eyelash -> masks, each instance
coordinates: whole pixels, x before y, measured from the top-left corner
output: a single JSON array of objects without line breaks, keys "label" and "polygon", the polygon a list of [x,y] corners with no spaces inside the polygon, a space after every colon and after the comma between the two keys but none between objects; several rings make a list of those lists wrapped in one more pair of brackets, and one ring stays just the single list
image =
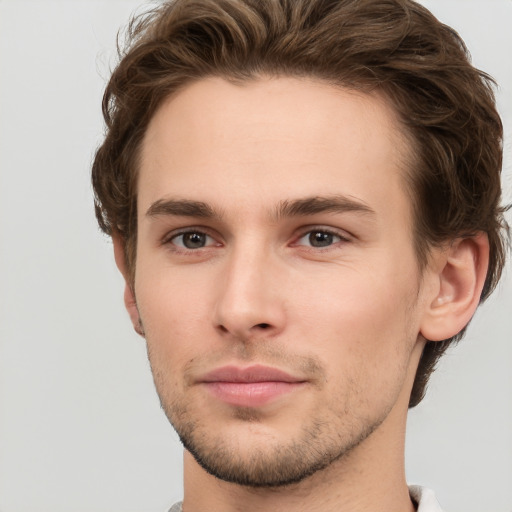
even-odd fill
[{"label": "eyelash", "polygon": [[[199,253],[212,247],[219,247],[223,243],[216,242],[217,238],[208,232],[205,228],[199,227],[189,227],[167,234],[162,240],[162,245],[172,246],[172,252],[186,254]],[[327,251],[341,243],[348,243],[352,240],[347,236],[339,231],[321,226],[309,226],[301,232],[299,236],[295,238],[291,245],[302,247],[306,250],[317,252],[322,251]],[[211,238],[215,243],[195,248],[185,247],[177,244],[173,241],[188,234],[192,235],[195,234]],[[308,235],[310,236],[315,233],[319,233],[339,239],[325,246],[317,246],[302,244],[298,243]]]},{"label": "eyelash", "polygon": [[162,245],[169,245],[173,246],[173,251],[177,252],[190,253],[199,251],[201,249],[206,249],[210,247],[215,245],[220,246],[221,244],[217,242],[208,246],[196,248],[195,249],[191,248],[184,247],[177,245],[173,241],[178,238],[188,234],[195,234],[204,236],[216,241],[216,237],[212,236],[208,231],[203,228],[188,227],[178,231],[175,231],[165,236],[162,240]]},{"label": "eyelash", "polygon": [[309,226],[306,230],[305,229],[292,245],[301,245],[297,243],[304,238],[309,235],[310,236],[315,233],[320,233],[334,237],[338,238],[339,240],[328,245],[324,247],[307,246],[306,245],[307,249],[318,251],[319,250],[329,250],[334,246],[340,243],[347,243],[351,240],[344,234],[339,231],[324,227],[320,226]]}]

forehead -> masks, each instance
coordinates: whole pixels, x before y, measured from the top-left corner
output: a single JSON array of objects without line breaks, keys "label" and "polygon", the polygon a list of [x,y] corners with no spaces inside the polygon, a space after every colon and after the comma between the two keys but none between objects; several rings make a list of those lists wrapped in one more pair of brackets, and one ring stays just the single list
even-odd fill
[{"label": "forehead", "polygon": [[155,201],[167,195],[197,199],[210,203],[255,209],[296,197],[333,194],[343,194],[371,203],[376,210],[386,201],[404,202],[403,179],[407,150],[400,124],[392,108],[384,98],[376,94],[369,95],[309,79],[285,78],[264,78],[239,84],[212,77],[189,85],[161,105],[149,125],[142,146],[139,182],[139,207],[144,211]]}]

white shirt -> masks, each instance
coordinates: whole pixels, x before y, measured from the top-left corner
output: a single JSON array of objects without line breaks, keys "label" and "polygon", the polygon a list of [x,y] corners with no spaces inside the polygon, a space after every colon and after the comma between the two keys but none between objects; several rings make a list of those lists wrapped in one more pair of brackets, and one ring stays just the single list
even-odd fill
[{"label": "white shirt", "polygon": [[417,512],[443,512],[437,500],[433,491],[427,488],[421,486],[415,485],[409,485],[409,491],[410,495],[418,504]]}]

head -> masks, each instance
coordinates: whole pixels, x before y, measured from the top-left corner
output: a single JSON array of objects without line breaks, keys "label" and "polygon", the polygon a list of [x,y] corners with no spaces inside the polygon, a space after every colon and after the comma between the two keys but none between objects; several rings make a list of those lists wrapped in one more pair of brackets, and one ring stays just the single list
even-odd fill
[{"label": "head", "polygon": [[[426,265],[430,248],[484,231],[489,239],[489,265],[481,300],[485,300],[498,282],[504,262],[504,222],[500,199],[502,125],[494,103],[491,77],[471,66],[464,43],[452,29],[442,24],[423,7],[413,2],[393,0],[383,2],[363,1],[306,1],[254,2],[205,0],[168,3],[132,22],[126,52],[108,84],[103,104],[107,135],[96,156],[93,173],[97,217],[101,228],[108,234],[122,239],[128,272],[133,283],[136,265],[137,223],[137,182],[142,140],[151,119],[164,100],[189,84],[206,77],[217,76],[238,82],[254,80],[263,75],[272,76],[314,77],[327,83],[363,92],[379,91],[395,108],[411,150],[411,160],[403,176],[413,204],[415,249],[420,267]],[[453,338],[426,344],[411,397],[411,406],[416,405],[424,395],[427,382],[436,362],[449,345],[463,336],[463,330]]]},{"label": "head", "polygon": [[[504,262],[506,224],[500,204],[500,185],[502,126],[495,107],[491,78],[471,65],[463,42],[456,33],[415,2],[404,0],[242,0],[186,0],[167,3],[132,22],[128,32],[128,43],[106,89],[103,106],[107,129],[105,140],[95,156],[93,175],[97,218],[102,229],[114,238],[121,249],[128,294],[136,295],[141,220],[140,195],[143,168],[154,140],[156,127],[165,125],[163,118],[174,115],[172,105],[193,105],[192,100],[203,98],[203,107],[208,106],[206,83],[220,100],[231,96],[247,109],[251,102],[233,91],[254,91],[255,96],[273,91],[272,83],[288,84],[292,95],[298,83],[305,84],[304,99],[311,99],[316,87],[321,98],[338,90],[343,97],[365,99],[374,106],[363,106],[361,111],[345,109],[354,115],[372,111],[394,121],[388,127],[402,149],[392,158],[400,172],[400,187],[408,201],[410,217],[410,242],[418,272],[411,274],[411,295],[417,294],[433,254],[466,241],[485,240],[485,274],[479,300],[485,300],[497,284]],[[433,335],[423,346],[409,400],[411,408],[420,402],[436,362],[449,345],[462,337],[467,322],[445,339]],[[304,354],[297,361],[297,368],[307,368],[319,383],[325,376],[314,358]],[[279,351],[268,350],[268,361],[279,360]],[[213,110],[227,107],[212,100]],[[274,92],[278,95],[284,92],[278,86]],[[188,203],[178,207],[198,208]]]}]

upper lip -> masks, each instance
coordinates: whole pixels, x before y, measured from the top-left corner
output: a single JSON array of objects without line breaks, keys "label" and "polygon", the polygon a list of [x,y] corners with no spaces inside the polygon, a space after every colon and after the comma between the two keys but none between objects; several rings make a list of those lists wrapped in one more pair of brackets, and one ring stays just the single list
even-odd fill
[{"label": "upper lip", "polygon": [[291,383],[304,382],[304,379],[299,378],[279,369],[262,365],[253,365],[245,368],[234,366],[226,366],[215,369],[202,376],[199,380],[206,383],[211,382],[232,382],[241,383],[264,382],[287,382]]}]

